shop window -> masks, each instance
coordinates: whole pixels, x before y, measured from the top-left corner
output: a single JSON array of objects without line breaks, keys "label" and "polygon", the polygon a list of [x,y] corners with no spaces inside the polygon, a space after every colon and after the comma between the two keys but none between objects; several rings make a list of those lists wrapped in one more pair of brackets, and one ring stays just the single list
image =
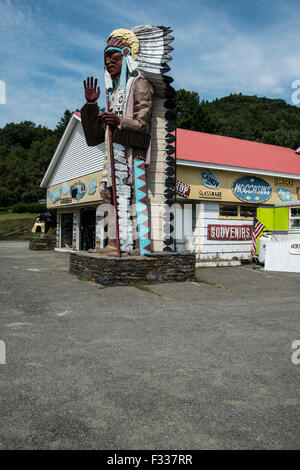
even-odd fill
[{"label": "shop window", "polygon": [[299,229],[300,227],[300,207],[290,208],[290,228],[293,229]]},{"label": "shop window", "polygon": [[238,215],[238,206],[236,205],[226,205],[220,204],[220,208],[219,213],[220,217],[237,217]]},{"label": "shop window", "polygon": [[219,216],[220,218],[224,218],[251,219],[256,216],[257,206],[240,205],[220,204],[219,207]]},{"label": "shop window", "polygon": [[240,206],[240,217],[243,217],[250,218],[248,217],[252,218],[257,216],[256,215],[257,208],[252,206],[242,206],[244,205]]}]

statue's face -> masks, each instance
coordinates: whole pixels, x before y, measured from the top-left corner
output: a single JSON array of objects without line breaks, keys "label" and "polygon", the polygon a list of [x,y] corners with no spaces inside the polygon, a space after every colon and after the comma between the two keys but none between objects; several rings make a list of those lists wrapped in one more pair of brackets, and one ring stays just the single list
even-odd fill
[{"label": "statue's face", "polygon": [[121,74],[122,65],[122,61],[123,57],[122,53],[118,51],[111,50],[105,53],[105,63],[107,70],[109,73],[112,79],[116,78],[117,77]]}]

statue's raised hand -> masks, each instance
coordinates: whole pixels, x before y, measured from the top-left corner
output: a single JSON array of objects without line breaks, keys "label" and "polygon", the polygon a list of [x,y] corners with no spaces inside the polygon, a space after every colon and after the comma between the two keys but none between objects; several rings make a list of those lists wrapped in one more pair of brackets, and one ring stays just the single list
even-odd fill
[{"label": "statue's raised hand", "polygon": [[88,103],[92,103],[97,101],[100,95],[100,87],[97,88],[97,84],[98,80],[96,77],[94,82],[93,77],[87,77],[87,80],[84,80],[84,84],[85,96],[86,100]]}]

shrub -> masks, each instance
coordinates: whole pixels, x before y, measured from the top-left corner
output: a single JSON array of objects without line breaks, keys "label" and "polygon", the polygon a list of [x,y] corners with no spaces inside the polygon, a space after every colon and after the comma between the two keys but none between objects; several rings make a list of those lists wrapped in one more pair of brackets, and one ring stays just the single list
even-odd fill
[{"label": "shrub", "polygon": [[45,204],[35,203],[25,203],[21,202],[15,204],[11,206],[10,207],[11,211],[17,213],[23,213],[27,212],[32,213],[38,213],[45,212],[46,210],[46,206]]}]

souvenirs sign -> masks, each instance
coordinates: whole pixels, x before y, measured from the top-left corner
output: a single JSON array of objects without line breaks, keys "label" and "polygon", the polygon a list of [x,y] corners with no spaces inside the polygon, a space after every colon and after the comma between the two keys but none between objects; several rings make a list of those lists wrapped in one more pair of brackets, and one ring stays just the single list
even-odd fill
[{"label": "souvenirs sign", "polygon": [[218,225],[208,224],[207,229],[207,240],[225,240],[246,241],[250,241],[252,237],[252,225]]},{"label": "souvenirs sign", "polygon": [[214,173],[207,169],[203,170],[202,170],[201,174],[202,184],[207,187],[210,188],[215,189],[220,187],[220,182],[218,178],[214,175]]},{"label": "souvenirs sign", "polygon": [[245,176],[236,180],[233,185],[233,192],[237,198],[241,200],[246,202],[253,203],[263,202],[269,199],[272,195],[272,188],[269,183],[262,179],[263,178],[249,176]]}]

